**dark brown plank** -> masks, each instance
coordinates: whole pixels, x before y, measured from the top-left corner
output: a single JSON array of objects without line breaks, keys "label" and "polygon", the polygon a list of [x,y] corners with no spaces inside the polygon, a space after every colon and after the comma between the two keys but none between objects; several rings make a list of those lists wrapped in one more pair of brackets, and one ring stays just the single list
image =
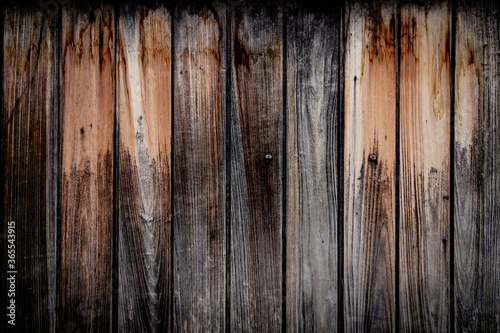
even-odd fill
[{"label": "dark brown plank", "polygon": [[74,331],[78,328],[83,332],[109,332],[111,328],[111,270],[112,256],[113,142],[114,70],[114,10],[112,6],[104,5],[80,5],[71,3],[64,7],[62,15],[62,166],[61,225],[61,240],[59,296],[60,300],[59,327],[60,331],[71,326]]},{"label": "dark brown plank", "polygon": [[119,42],[119,55],[117,61],[117,114],[119,125],[119,243],[118,332],[160,332],[168,329],[171,306],[171,217],[170,164],[171,110],[171,19],[169,10],[164,6],[151,4],[143,5],[120,4],[120,10],[118,34]]},{"label": "dark brown plank", "polygon": [[287,330],[295,332],[337,332],[338,301],[337,230],[337,148],[339,81],[339,50],[340,8],[321,6],[315,7],[291,2],[288,7],[287,43],[287,100],[287,217],[286,224],[287,238],[286,284]]},{"label": "dark brown plank", "polygon": [[[3,23],[3,70],[2,75],[3,95],[2,116],[0,120],[1,131],[2,205],[2,313],[0,328],[1,332],[46,332],[55,330],[56,272],[56,248],[57,222],[54,213],[56,209],[57,187],[55,181],[55,166],[53,156],[57,156],[57,109],[56,45],[56,21],[45,15],[41,9],[33,5],[11,5],[1,12]],[[9,309],[11,299],[15,301],[15,317],[8,317]],[[10,288],[13,281],[16,288]]]},{"label": "dark brown plank", "polygon": [[345,162],[344,179],[345,189],[344,232],[345,236],[344,247],[345,252],[344,293],[345,330],[349,332],[362,331],[388,332],[395,331],[395,207],[395,147],[396,143],[395,116],[396,63],[395,52],[396,6],[390,2],[377,3],[372,2],[362,4],[354,3],[348,8],[346,21],[347,37],[345,69]]},{"label": "dark brown plank", "polygon": [[500,332],[500,167],[500,28],[500,4],[496,1],[485,1],[460,1],[457,8],[456,36],[455,101],[455,189],[454,193],[455,221],[455,327],[457,332]]},{"label": "dark brown plank", "polygon": [[449,226],[450,192],[450,85],[451,9],[447,2],[424,4],[404,4],[401,9],[400,121],[400,159],[401,163],[400,198],[400,291],[401,331],[444,332],[449,330],[450,276],[450,230]]},{"label": "dark brown plank", "polygon": [[225,62],[225,8],[206,5],[190,5],[182,4],[176,9],[174,21],[174,148],[173,156],[174,178],[173,182],[174,222],[174,331],[191,332],[224,331],[225,327],[226,270],[225,201],[224,145],[225,73],[223,69]]},{"label": "dark brown plank", "polygon": [[230,137],[229,141],[231,161],[230,171],[231,203],[230,209],[231,233],[231,278],[230,282],[231,312],[231,331],[254,331],[275,332],[282,329],[282,225],[282,160],[283,124],[282,95],[283,77],[282,70],[283,62],[282,9],[279,4],[267,3],[243,3],[234,7],[231,19],[231,82]]}]

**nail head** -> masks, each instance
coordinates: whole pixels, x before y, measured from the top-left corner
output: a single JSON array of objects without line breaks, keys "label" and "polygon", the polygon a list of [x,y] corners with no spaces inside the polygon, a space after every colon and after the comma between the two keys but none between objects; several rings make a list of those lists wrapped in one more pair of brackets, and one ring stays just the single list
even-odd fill
[{"label": "nail head", "polygon": [[370,153],[369,158],[371,161],[376,161],[377,160],[377,156],[375,154],[371,154]]},{"label": "nail head", "polygon": [[272,159],[272,155],[270,154],[266,154],[265,157],[266,160],[271,160]]}]

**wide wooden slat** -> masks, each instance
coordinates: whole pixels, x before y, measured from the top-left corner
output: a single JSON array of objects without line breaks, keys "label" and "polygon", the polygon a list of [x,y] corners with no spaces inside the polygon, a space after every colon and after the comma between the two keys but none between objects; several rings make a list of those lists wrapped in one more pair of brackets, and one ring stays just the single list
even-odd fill
[{"label": "wide wooden slat", "polygon": [[288,7],[287,50],[287,112],[288,116],[287,133],[287,216],[286,226],[287,236],[286,286],[287,330],[295,332],[337,332],[338,293],[337,278],[338,271],[337,262],[337,148],[339,82],[339,48],[340,8],[311,7],[292,3]]},{"label": "wide wooden slat", "polygon": [[114,69],[114,10],[112,6],[102,5],[79,5],[72,3],[64,7],[62,17],[62,172],[60,263],[59,297],[60,301],[59,326],[60,330],[70,327],[86,332],[109,332],[111,323],[111,273],[112,253],[113,145]]},{"label": "wide wooden slat", "polygon": [[[347,36],[345,70],[345,181],[344,248],[345,252],[344,295],[345,328],[347,332],[360,331],[395,331],[395,195],[395,108],[396,68],[395,51],[396,5],[386,2],[382,5],[373,2],[363,4],[353,3],[347,12]],[[374,160],[370,159],[372,153]]]},{"label": "wide wooden slat", "polygon": [[498,1],[463,1],[458,4],[456,27],[455,112],[455,209],[455,280],[455,327],[457,332],[500,332],[500,167],[500,6]]},{"label": "wide wooden slat", "polygon": [[174,230],[174,331],[190,332],[225,331],[226,270],[225,202],[224,143],[225,73],[223,67],[225,63],[225,8],[180,4],[176,11],[174,25],[174,152],[173,156],[174,178]]},{"label": "wide wooden slat", "polygon": [[118,35],[119,41],[119,56],[117,60],[117,114],[119,127],[119,227],[118,332],[160,332],[168,329],[171,306],[171,197],[170,182],[171,99],[171,18],[169,12],[165,6],[120,4],[120,10]]},{"label": "wide wooden slat", "polygon": [[231,20],[231,83],[230,136],[229,140],[231,161],[230,172],[231,204],[230,208],[231,234],[231,278],[230,282],[231,308],[231,331],[254,331],[275,332],[282,329],[282,236],[282,153],[283,133],[282,88],[283,44],[282,27],[283,17],[281,5],[272,3],[243,3],[233,8]]},{"label": "wide wooden slat", "polygon": [[450,166],[450,85],[451,9],[448,3],[435,3],[422,5],[410,4],[403,5],[401,9],[400,122],[400,159],[401,163],[400,198],[400,295],[401,331],[436,332],[444,332],[449,330],[450,240],[449,226]]},{"label": "wide wooden slat", "polygon": [[[2,152],[1,160],[2,172],[2,242],[2,305],[3,313],[0,328],[2,332],[47,332],[55,329],[56,273],[56,218],[53,213],[56,209],[57,188],[54,180],[56,167],[53,156],[56,156],[57,124],[53,121],[57,118],[56,95],[57,76],[54,71],[57,63],[55,50],[56,22],[45,15],[41,9],[34,6],[13,5],[1,12],[4,24],[2,33],[3,43],[3,95],[2,116],[0,120]],[[12,318],[7,316],[11,298],[15,300],[15,320],[9,324]],[[15,294],[8,297],[11,285],[6,278],[15,278]],[[8,254],[15,254],[15,262],[7,262]],[[7,228],[15,223],[13,238]],[[11,274],[7,271],[18,272]]]}]

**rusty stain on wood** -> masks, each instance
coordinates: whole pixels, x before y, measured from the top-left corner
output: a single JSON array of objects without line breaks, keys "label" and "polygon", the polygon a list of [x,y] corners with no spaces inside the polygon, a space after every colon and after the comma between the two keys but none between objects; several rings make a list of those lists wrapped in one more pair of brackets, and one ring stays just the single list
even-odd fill
[{"label": "rusty stain on wood", "polygon": [[[374,7],[370,4],[361,5],[356,3],[350,9],[346,29],[347,37],[345,71],[345,106],[346,114],[345,137],[345,256],[345,280],[348,284],[344,294],[345,314],[345,327],[347,331],[374,330],[395,331],[395,277],[394,212],[395,133],[395,90],[396,86],[395,31],[396,6],[391,4]],[[378,20],[367,14],[365,6],[377,14]],[[368,155],[372,153],[377,156],[377,160],[369,163]]]},{"label": "rusty stain on wood", "polygon": [[441,240],[450,238],[449,211],[449,200],[442,198],[450,193],[449,179],[450,175],[450,52],[451,8],[445,3],[423,5],[407,4],[401,7],[400,108],[401,112],[400,129],[401,192],[400,201],[400,267],[401,327],[402,331],[449,331],[450,275],[450,248],[448,243]]},{"label": "rusty stain on wood", "polygon": [[119,29],[119,56],[117,66],[117,114],[119,125],[119,197],[120,203],[119,232],[119,246],[118,331],[158,331],[170,326],[171,287],[171,193],[170,189],[171,111],[171,17],[166,7],[160,6],[150,9],[137,5],[124,4],[120,6]]},{"label": "rusty stain on wood", "polygon": [[114,33],[113,29],[114,13],[112,6],[104,6],[97,7],[83,7],[71,6],[65,7],[62,16],[63,56],[62,65],[62,175],[60,280],[59,284],[61,309],[59,326],[62,330],[68,323],[75,323],[77,327],[85,331],[109,331],[111,322],[111,291],[109,287],[111,280],[112,221],[113,149],[114,62],[113,55]]}]

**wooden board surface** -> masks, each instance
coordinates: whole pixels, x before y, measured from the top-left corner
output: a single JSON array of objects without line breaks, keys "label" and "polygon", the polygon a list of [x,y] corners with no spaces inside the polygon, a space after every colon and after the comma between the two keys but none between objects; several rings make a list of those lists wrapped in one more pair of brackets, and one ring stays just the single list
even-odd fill
[{"label": "wooden board surface", "polygon": [[450,230],[449,226],[450,192],[450,118],[451,8],[445,3],[437,3],[426,5],[406,4],[401,7],[400,120],[400,160],[401,166],[400,189],[400,288],[401,331],[411,331],[444,332],[449,330],[450,276]]},{"label": "wooden board surface", "polygon": [[339,110],[339,58],[340,8],[314,8],[303,5],[292,4],[288,7],[287,38],[287,117],[287,172],[286,271],[286,307],[287,330],[295,332],[337,332],[338,299],[337,266],[338,229],[337,224],[337,171],[337,138]]},{"label": "wooden board surface", "polygon": [[174,331],[187,332],[224,331],[225,327],[226,272],[225,199],[224,141],[225,73],[223,69],[225,62],[225,8],[207,6],[179,5],[175,13],[174,30],[174,152],[173,156],[174,176],[173,182],[174,190]]},{"label": "wooden board surface", "polygon": [[273,332],[281,330],[282,324],[282,213],[282,156],[283,136],[282,121],[283,113],[282,78],[283,46],[282,25],[283,15],[280,7],[276,4],[244,3],[234,7],[231,19],[231,83],[230,135],[228,144],[230,145],[231,231],[231,295],[231,331],[256,331]]},{"label": "wooden board surface", "polygon": [[59,296],[60,300],[59,329],[63,330],[70,327],[75,330],[98,332],[109,332],[111,328],[111,288],[113,189],[113,132],[114,100],[114,9],[110,6],[89,5],[81,6],[72,3],[64,7],[62,15],[62,125],[61,133],[62,151],[61,238]]},{"label": "wooden board surface", "polygon": [[118,332],[157,332],[167,330],[170,324],[171,290],[171,190],[170,186],[171,116],[171,18],[169,10],[163,6],[150,6],[122,4],[120,8],[118,37],[119,41],[119,53],[117,61],[117,114],[119,126],[119,198],[120,205],[119,228],[119,247]]},{"label": "wooden board surface", "polygon": [[[0,330],[4,332],[16,331],[45,332],[55,329],[56,247],[56,197],[57,189],[54,178],[57,167],[54,160],[57,137],[54,130],[58,128],[54,121],[57,117],[55,85],[57,81],[55,69],[57,62],[55,51],[56,22],[44,15],[43,11],[33,6],[26,7],[12,6],[1,12],[4,24],[2,33],[3,43],[3,95],[2,116],[0,120],[2,145],[1,152],[2,230],[2,309],[7,309],[11,299],[15,299],[15,327],[7,323],[12,319],[6,316],[10,311],[4,310]],[[6,297],[15,289],[14,297]],[[10,281],[15,281],[13,290]],[[7,277],[15,279],[7,282]],[[9,232],[8,226],[14,226]],[[7,271],[18,272],[11,274]]]},{"label": "wooden board surface", "polygon": [[454,194],[455,216],[455,261],[455,327],[458,332],[468,332],[481,331],[496,332],[500,331],[500,162],[500,31],[500,4],[494,1],[463,1],[458,4],[456,28],[455,111],[455,190]]},{"label": "wooden board surface", "polygon": [[[395,195],[396,97],[396,60],[395,56],[396,6],[387,2],[381,5],[375,3],[353,4],[346,13],[347,35],[345,70],[345,155],[344,187],[345,216],[344,227],[345,275],[344,306],[346,331],[395,331]],[[369,159],[373,153],[377,160]]]}]

